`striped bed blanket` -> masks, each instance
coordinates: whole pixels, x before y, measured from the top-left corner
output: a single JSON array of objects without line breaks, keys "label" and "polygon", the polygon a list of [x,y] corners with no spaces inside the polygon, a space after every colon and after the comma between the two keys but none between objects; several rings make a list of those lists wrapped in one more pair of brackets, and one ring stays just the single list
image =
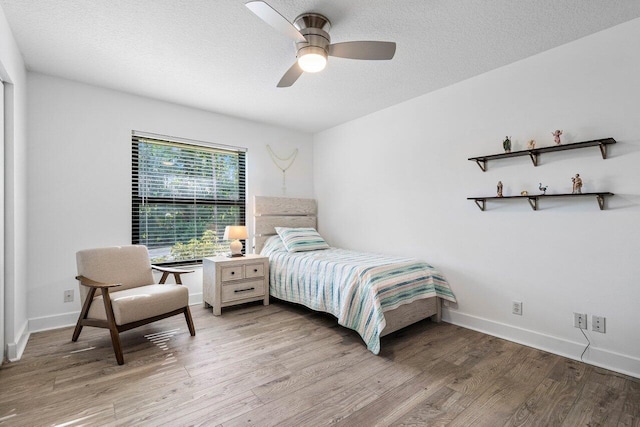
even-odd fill
[{"label": "striped bed blanket", "polygon": [[272,236],[260,253],[270,258],[270,294],[279,299],[304,305],[313,310],[330,313],[338,319],[339,324],[358,332],[371,352],[378,354],[380,350],[380,334],[386,325],[384,312],[419,299],[437,296],[452,302],[456,300],[444,276],[427,263],[410,259],[350,251],[336,248],[304,252],[287,252],[279,236]]}]

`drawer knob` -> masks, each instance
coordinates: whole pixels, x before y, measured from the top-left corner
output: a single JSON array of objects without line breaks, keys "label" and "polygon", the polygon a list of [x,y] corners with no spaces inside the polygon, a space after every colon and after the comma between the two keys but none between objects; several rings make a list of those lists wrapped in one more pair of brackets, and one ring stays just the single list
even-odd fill
[{"label": "drawer knob", "polygon": [[239,293],[244,292],[251,291],[255,290],[255,287],[250,287],[252,288],[240,289],[234,290],[234,293]]},{"label": "drawer knob", "polygon": [[231,275],[234,275],[236,273],[233,271],[232,270]]},{"label": "drawer knob", "polygon": [[259,269],[254,269],[254,273],[255,271],[257,274],[258,270]]}]

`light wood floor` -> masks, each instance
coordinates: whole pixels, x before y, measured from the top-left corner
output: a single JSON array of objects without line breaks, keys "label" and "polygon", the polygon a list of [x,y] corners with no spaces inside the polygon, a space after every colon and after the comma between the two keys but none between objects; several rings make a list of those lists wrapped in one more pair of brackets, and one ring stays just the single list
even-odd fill
[{"label": "light wood floor", "polygon": [[182,315],[123,333],[125,365],[117,366],[106,330],[85,327],[77,343],[71,343],[72,328],[32,334],[21,362],[2,365],[0,372],[0,425],[23,426],[52,425],[137,425],[310,426],[336,424],[341,426],[406,425],[497,426],[508,425],[575,426],[640,426],[640,380],[635,379],[455,326],[424,321],[383,339],[379,357],[367,351],[357,334],[337,325],[333,318],[279,302],[269,306],[253,305],[224,310],[221,318],[199,306],[192,307],[198,336],[190,337]]}]

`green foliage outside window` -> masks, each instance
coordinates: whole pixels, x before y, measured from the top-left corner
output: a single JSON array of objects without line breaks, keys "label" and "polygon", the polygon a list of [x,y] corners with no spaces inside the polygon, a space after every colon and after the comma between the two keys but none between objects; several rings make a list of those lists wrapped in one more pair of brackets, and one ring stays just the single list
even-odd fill
[{"label": "green foliage outside window", "polygon": [[211,230],[205,231],[200,239],[192,239],[186,244],[179,242],[174,245],[171,249],[172,258],[177,261],[193,259],[193,257],[200,258],[221,252],[228,251],[228,245],[224,245],[219,242],[219,238],[216,236],[215,232]]},{"label": "green foliage outside window", "polygon": [[228,242],[221,240],[226,225],[244,224],[244,180],[244,153],[212,149],[204,147],[157,141],[138,140],[134,138],[133,147],[133,242],[147,245],[153,263],[194,260],[228,251]]}]

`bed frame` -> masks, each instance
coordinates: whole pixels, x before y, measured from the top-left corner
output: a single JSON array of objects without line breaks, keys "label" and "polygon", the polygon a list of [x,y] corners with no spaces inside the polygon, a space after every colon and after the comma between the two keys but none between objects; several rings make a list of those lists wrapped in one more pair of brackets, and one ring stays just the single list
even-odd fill
[{"label": "bed frame", "polygon": [[[317,229],[317,205],[314,199],[254,196],[254,253],[260,253],[267,239],[276,234],[275,227],[312,227]],[[441,302],[439,296],[418,300],[410,304],[403,305],[395,309],[384,312],[386,325],[380,336],[384,336],[421,320],[431,317],[434,322],[441,322]]]}]

